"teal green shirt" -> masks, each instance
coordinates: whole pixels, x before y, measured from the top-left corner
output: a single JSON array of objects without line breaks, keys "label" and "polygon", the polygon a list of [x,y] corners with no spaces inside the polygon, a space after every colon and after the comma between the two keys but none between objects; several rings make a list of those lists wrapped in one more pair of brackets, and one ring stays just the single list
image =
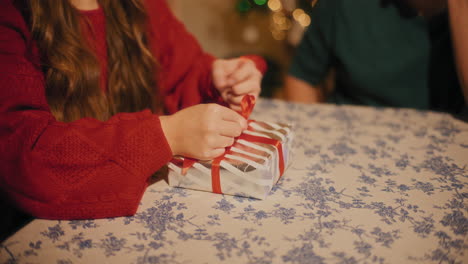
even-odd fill
[{"label": "teal green shirt", "polygon": [[402,15],[399,9],[392,4],[385,5],[380,0],[319,0],[311,15],[311,23],[298,47],[290,69],[290,74],[313,85],[320,84],[331,68],[336,69],[336,87],[327,100],[340,104],[355,104],[377,106],[406,107],[421,109],[428,109],[455,112],[459,111],[464,105],[463,95],[457,78],[453,55],[447,13],[428,20],[417,16],[410,17]]}]

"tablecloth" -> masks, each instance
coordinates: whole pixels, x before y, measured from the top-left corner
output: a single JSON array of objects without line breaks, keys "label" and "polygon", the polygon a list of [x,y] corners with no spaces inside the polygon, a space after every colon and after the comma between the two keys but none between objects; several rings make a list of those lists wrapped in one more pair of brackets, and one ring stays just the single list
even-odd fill
[{"label": "tablecloth", "polygon": [[147,188],[136,216],[108,219],[72,221],[34,220],[0,245],[0,263],[55,263],[60,264],[83,263],[343,263],[468,263],[468,125],[446,114],[416,110],[326,105],[305,105],[262,99],[256,106],[253,116],[256,120],[290,123],[294,125],[295,138],[293,163],[265,200],[258,200],[169,187],[166,181],[160,180]]}]

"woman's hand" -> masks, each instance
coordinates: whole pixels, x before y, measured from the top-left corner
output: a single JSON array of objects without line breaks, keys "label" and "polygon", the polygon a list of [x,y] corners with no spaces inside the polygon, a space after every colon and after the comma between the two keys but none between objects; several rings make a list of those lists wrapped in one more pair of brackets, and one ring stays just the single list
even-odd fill
[{"label": "woman's hand", "polygon": [[241,111],[240,104],[244,95],[249,94],[253,95],[257,98],[259,96],[261,89],[261,83],[262,75],[260,71],[256,68],[255,64],[252,60],[244,58],[239,58],[235,59],[231,59],[227,60],[219,59],[213,63],[212,72],[212,76],[214,85],[220,93],[224,101],[228,104],[230,108],[236,111]]},{"label": "woman's hand", "polygon": [[231,146],[234,142],[234,138],[240,135],[247,127],[247,122],[242,116],[230,109],[216,104],[200,104],[182,110],[170,116],[161,116],[160,118],[163,131],[174,155],[179,155],[204,160],[210,160],[222,155],[225,151],[225,147]]}]

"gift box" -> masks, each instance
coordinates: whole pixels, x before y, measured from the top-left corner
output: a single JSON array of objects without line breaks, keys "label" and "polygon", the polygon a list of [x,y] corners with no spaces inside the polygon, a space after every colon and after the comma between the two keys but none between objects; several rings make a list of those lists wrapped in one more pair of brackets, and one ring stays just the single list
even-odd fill
[{"label": "gift box", "polygon": [[169,186],[191,189],[260,199],[264,199],[277,181],[281,178],[292,159],[292,154],[291,150],[293,138],[292,126],[285,124],[249,120],[249,128],[240,136],[236,139],[234,145],[229,148],[223,156],[210,161],[197,161],[182,157],[176,157],[168,164],[169,170]]}]

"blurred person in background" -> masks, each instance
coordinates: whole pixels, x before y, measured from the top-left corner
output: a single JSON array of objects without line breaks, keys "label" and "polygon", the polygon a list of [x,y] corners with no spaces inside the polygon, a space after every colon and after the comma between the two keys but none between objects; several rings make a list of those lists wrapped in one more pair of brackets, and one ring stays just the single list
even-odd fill
[{"label": "blurred person in background", "polygon": [[[152,175],[163,167],[175,154],[204,160],[220,157],[247,126],[246,120],[237,112],[242,98],[247,93],[258,97],[265,63],[261,58],[253,56],[226,60],[217,59],[203,51],[196,40],[173,15],[164,0],[0,0],[0,207],[1,217],[0,230],[11,231],[28,216],[50,219],[90,219],[133,215]],[[6,236],[6,232],[0,232],[0,240]]]},{"label": "blurred person in background", "polygon": [[[296,51],[286,79],[286,98],[292,101],[306,103],[330,102],[340,104],[351,104],[377,106],[404,107],[436,110],[457,113],[467,108],[468,96],[468,0],[333,0],[319,0],[311,14],[312,21]],[[330,76],[334,87],[327,86],[325,80]]]}]

